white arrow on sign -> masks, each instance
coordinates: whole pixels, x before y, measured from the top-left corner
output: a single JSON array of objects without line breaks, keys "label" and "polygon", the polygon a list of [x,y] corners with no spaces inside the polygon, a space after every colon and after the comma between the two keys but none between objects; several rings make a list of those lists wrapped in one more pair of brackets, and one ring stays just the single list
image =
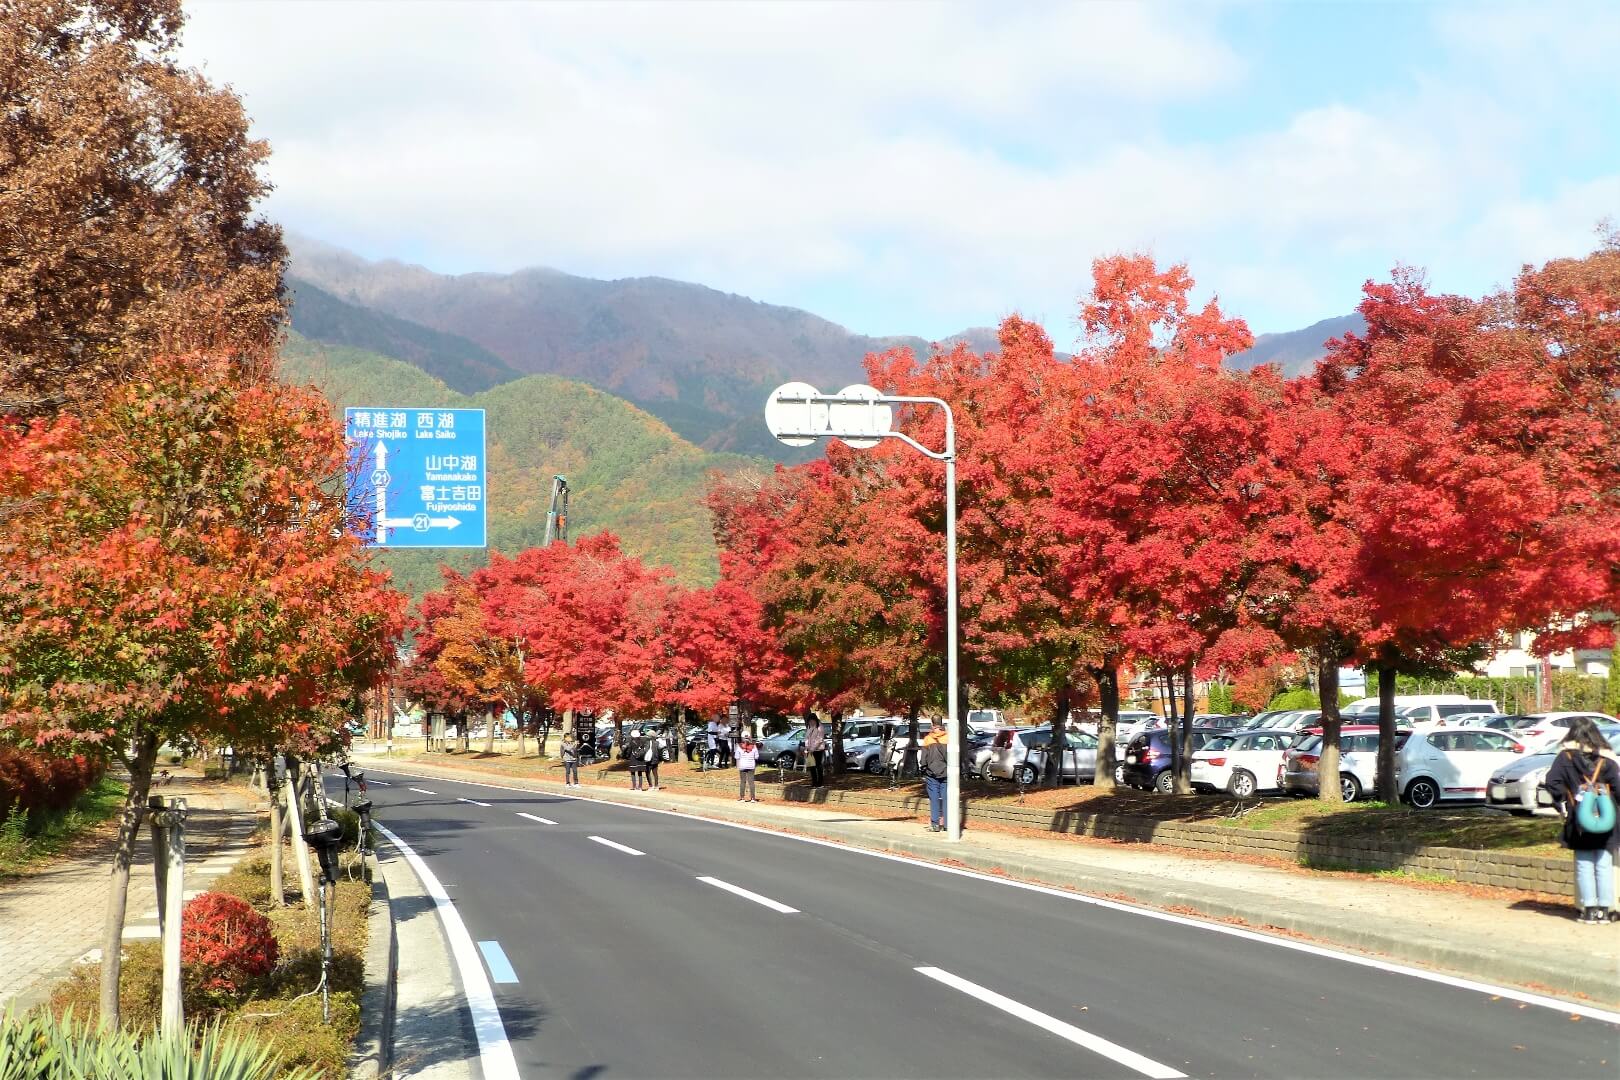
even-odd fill
[{"label": "white arrow on sign", "polygon": [[431,528],[444,528],[453,529],[462,524],[461,520],[453,516],[431,517],[425,514],[418,514],[408,518],[389,518],[379,519],[381,528],[410,528],[416,531],[426,531]]}]

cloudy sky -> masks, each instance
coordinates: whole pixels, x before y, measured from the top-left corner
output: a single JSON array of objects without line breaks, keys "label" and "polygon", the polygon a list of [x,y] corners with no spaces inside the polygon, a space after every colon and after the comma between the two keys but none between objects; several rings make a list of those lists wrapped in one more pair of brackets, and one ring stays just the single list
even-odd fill
[{"label": "cloudy sky", "polygon": [[594,277],[664,275],[811,310],[862,332],[940,336],[1017,311],[1045,320],[1060,344],[1074,339],[1073,311],[1095,255],[1131,249],[1190,264],[1197,280],[1258,331],[1293,329],[1353,308],[1361,282],[1402,262],[1427,268],[1436,287],[1475,294],[1507,281],[1522,262],[1591,250],[1597,220],[1620,215],[1620,4],[1563,4],[879,3],[623,4],[304,2],[191,2],[186,54],[216,81],[234,85],[273,151],[270,215],[290,228],[374,257],[399,257],[448,273],[542,265]]}]

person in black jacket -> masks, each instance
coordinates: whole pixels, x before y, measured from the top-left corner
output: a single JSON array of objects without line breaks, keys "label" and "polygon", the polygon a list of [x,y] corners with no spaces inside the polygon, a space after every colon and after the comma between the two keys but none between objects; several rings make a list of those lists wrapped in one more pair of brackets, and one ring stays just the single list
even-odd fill
[{"label": "person in black jacket", "polygon": [[1606,790],[1611,800],[1620,792],[1620,762],[1592,719],[1583,717],[1575,720],[1544,781],[1557,807],[1565,817],[1564,842],[1575,852],[1577,899],[1581,908],[1580,921],[1589,923],[1620,919],[1615,910],[1614,854],[1609,845],[1615,830],[1598,833],[1582,830],[1575,816],[1579,799],[1598,797],[1594,790]]}]

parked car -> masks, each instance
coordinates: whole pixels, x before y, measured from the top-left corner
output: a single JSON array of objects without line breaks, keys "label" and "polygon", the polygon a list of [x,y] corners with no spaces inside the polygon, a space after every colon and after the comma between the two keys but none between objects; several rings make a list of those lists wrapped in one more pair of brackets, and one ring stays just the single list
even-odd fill
[{"label": "parked car", "polygon": [[1423,702],[1399,706],[1396,710],[1397,723],[1403,726],[1417,726],[1421,724],[1449,724],[1457,722],[1463,716],[1479,714],[1492,715],[1498,711],[1494,702],[1463,699],[1462,701],[1442,702]]},{"label": "parked car", "polygon": [[967,726],[972,732],[983,733],[991,733],[1007,725],[1002,711],[998,709],[970,709],[964,719]]},{"label": "parked car", "polygon": [[1318,723],[1321,718],[1320,710],[1310,709],[1295,709],[1281,712],[1271,717],[1267,724],[1268,730],[1281,731],[1299,731]]},{"label": "parked car", "polygon": [[[1446,706],[1461,706],[1458,712],[1477,711],[1483,705],[1492,704],[1491,711],[1496,711],[1493,703],[1476,701],[1463,694],[1396,694],[1392,702],[1398,714],[1404,708],[1423,705]],[[1341,708],[1341,717],[1347,720],[1354,718],[1358,722],[1375,722],[1379,711],[1379,697],[1373,696],[1355,700]]]},{"label": "parked car", "polygon": [[1270,727],[1272,719],[1289,710],[1263,710],[1250,718],[1249,726],[1250,730]]},{"label": "parked car", "polygon": [[[1053,732],[1049,725],[1037,728],[1005,729],[996,733],[991,745],[991,750],[983,766],[984,774],[988,779],[1013,780],[1026,785],[1035,782],[1044,772]],[[1095,775],[1097,740],[1092,734],[1065,730],[1066,747],[1059,764],[1060,779],[1093,779]]]},{"label": "parked car", "polygon": [[1490,776],[1501,767],[1524,756],[1527,746],[1507,734],[1484,728],[1430,728],[1412,733],[1397,757],[1397,787],[1406,801],[1418,809],[1430,808],[1442,801],[1485,799]]},{"label": "parked car", "polygon": [[984,769],[994,751],[994,742],[997,732],[990,731],[968,735],[962,756],[962,768],[966,777],[985,777]]},{"label": "parked car", "polygon": [[[1168,730],[1153,730],[1137,735],[1126,747],[1123,765],[1123,782],[1131,786],[1168,794],[1174,790],[1174,777],[1171,772],[1172,754]],[[1196,753],[1212,738],[1225,736],[1229,733],[1221,729],[1195,727],[1190,730],[1192,752]]]},{"label": "parked car", "polygon": [[1525,715],[1510,732],[1514,738],[1524,743],[1530,751],[1537,752],[1543,749],[1555,749],[1557,744],[1563,740],[1574,721],[1582,717],[1588,717],[1601,726],[1620,723],[1615,717],[1596,712],[1556,711]]},{"label": "parked car", "polygon": [[803,751],[807,728],[799,726],[780,734],[769,736],[761,740],[758,759],[761,764],[768,764],[784,769],[796,768],[803,763]]},{"label": "parked car", "polygon": [[1191,780],[1195,790],[1223,790],[1238,798],[1249,798],[1264,790],[1276,790],[1283,754],[1295,738],[1294,733],[1261,729],[1239,732],[1226,737],[1213,738],[1191,757]]},{"label": "parked car", "polygon": [[[1544,785],[1547,773],[1556,757],[1556,749],[1540,753],[1530,753],[1497,769],[1488,779],[1485,798],[1488,806],[1507,809],[1516,814],[1527,815],[1558,816],[1558,811]],[[1620,725],[1604,725],[1598,729],[1616,751],[1620,753]]]},{"label": "parked car", "polygon": [[[1344,802],[1353,802],[1361,798],[1364,792],[1376,788],[1379,731],[1376,726],[1358,724],[1341,726],[1340,739],[1340,786]],[[1319,794],[1319,778],[1318,770],[1322,740],[1320,731],[1310,731],[1284,753],[1277,785],[1287,794],[1299,796]],[[1396,754],[1411,733],[1405,730],[1397,730]]]}]

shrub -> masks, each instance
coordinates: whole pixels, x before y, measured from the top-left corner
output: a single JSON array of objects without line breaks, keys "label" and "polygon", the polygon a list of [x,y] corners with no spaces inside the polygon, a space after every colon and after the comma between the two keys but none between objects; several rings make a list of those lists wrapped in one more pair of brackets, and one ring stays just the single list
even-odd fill
[{"label": "shrub", "polygon": [[1319,706],[1319,694],[1314,690],[1307,687],[1285,691],[1275,696],[1269,704],[1268,708],[1274,710],[1313,709]]},{"label": "shrub", "polygon": [[71,806],[81,793],[97,781],[104,771],[101,764],[82,755],[60,756],[0,743],[0,820],[13,814],[30,815],[40,811],[65,810]]},{"label": "shrub", "polygon": [[181,960],[188,981],[205,994],[236,996],[251,982],[266,975],[274,968],[278,955],[278,947],[268,920],[239,898],[216,892],[206,892],[189,901],[184,907],[181,926]]},{"label": "shrub", "polygon": [[283,1071],[271,1051],[241,1031],[225,1031],[219,1026],[189,1026],[189,1038],[169,1041],[150,1033],[139,1035],[127,1029],[109,1035],[70,1015],[35,1014],[19,1019],[8,1014],[0,1018],[0,1075],[38,1080],[77,1080],[88,1076],[101,1080],[151,1080],[156,1077],[212,1080],[312,1080],[317,1075],[310,1070]]}]

